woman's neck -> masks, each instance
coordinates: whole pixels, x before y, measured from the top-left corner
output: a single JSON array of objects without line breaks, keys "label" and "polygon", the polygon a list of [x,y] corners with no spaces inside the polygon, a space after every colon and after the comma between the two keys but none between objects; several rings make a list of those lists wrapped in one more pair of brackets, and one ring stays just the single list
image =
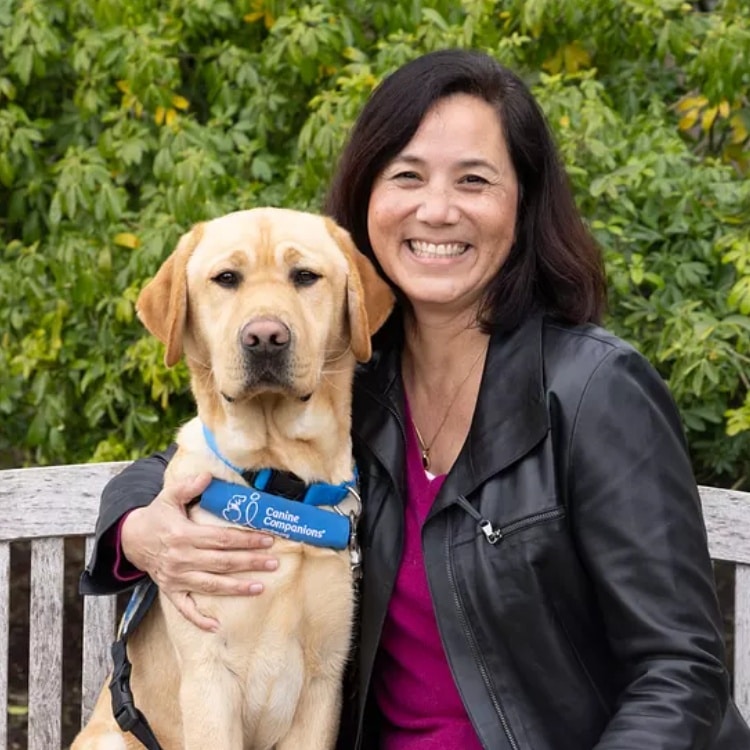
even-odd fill
[{"label": "woman's neck", "polygon": [[412,420],[425,468],[436,475],[449,472],[465,442],[475,411],[489,338],[475,323],[468,325],[466,320],[444,320],[439,326],[412,319],[406,323],[404,348],[402,358],[402,375]]},{"label": "woman's neck", "polygon": [[405,375],[411,381],[411,385],[418,383],[427,386],[454,380],[456,374],[465,373],[466,363],[472,361],[487,347],[488,337],[480,328],[473,317],[469,319],[465,316],[445,318],[408,316],[405,321],[404,359]]}]

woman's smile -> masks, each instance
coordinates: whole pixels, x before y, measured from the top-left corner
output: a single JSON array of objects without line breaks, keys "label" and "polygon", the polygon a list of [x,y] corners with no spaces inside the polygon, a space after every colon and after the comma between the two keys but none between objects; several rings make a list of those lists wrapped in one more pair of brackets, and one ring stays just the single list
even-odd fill
[{"label": "woman's smile", "polygon": [[411,251],[416,257],[424,259],[437,259],[454,258],[462,255],[469,249],[470,245],[466,243],[458,242],[431,242],[413,239],[406,242]]}]

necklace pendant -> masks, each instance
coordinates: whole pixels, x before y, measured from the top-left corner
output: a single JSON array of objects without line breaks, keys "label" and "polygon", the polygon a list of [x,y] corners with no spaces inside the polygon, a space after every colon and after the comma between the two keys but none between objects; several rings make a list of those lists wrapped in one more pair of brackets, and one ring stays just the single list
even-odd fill
[{"label": "necklace pendant", "polygon": [[429,470],[430,462],[429,453],[429,449],[423,447],[422,452],[422,456],[421,454],[423,467],[425,471]]}]

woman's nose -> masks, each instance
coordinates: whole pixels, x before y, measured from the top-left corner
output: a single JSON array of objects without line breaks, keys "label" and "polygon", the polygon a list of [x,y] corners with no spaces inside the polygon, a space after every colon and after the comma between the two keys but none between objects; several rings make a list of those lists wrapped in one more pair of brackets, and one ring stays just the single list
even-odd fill
[{"label": "woman's nose", "polygon": [[445,189],[434,189],[426,188],[422,193],[416,213],[416,219],[426,224],[434,225],[455,224],[459,218],[459,210],[454,201],[450,192]]}]

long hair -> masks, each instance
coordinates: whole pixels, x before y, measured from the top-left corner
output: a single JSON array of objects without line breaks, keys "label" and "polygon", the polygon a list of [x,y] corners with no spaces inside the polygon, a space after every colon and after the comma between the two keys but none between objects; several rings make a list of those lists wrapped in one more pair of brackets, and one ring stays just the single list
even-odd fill
[{"label": "long hair", "polygon": [[412,139],[427,112],[439,100],[458,92],[477,96],[491,105],[496,111],[518,181],[519,195],[515,242],[505,263],[487,288],[480,306],[478,321],[484,331],[513,329],[533,311],[540,310],[568,323],[599,322],[605,306],[606,284],[601,252],[582,221],[544,114],[523,80],[488,55],[472,51],[454,49],[430,53],[404,65],[382,81],[362,109],[341,156],[323,210],[350,232],[356,244],[379,268],[367,231],[368,205],[374,181],[391,160],[397,156]]}]

